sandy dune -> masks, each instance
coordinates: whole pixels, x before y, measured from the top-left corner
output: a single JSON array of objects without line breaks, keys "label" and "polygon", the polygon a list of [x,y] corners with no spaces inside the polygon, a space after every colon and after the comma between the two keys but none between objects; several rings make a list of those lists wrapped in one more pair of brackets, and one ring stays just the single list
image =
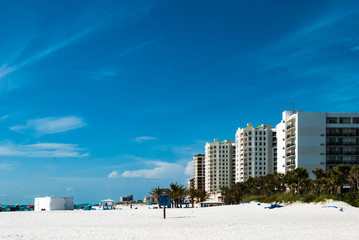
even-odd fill
[{"label": "sandy dune", "polygon": [[[103,211],[65,211],[43,212],[0,212],[0,239],[303,239],[358,239],[359,233],[359,210],[341,202],[330,202],[324,205],[320,204],[295,204],[277,209],[264,209],[268,204],[257,205],[256,203],[207,208],[181,209],[167,209],[167,219],[162,219],[162,209],[149,209],[145,205],[134,210],[124,206],[123,210]],[[326,205],[333,205],[344,208],[342,213],[338,208],[322,208]]]}]

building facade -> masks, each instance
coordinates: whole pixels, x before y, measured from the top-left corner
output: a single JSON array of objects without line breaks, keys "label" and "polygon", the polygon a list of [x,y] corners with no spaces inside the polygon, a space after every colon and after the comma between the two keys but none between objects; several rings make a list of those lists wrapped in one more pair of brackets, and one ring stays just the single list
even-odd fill
[{"label": "building facade", "polygon": [[133,195],[129,195],[129,196],[120,197],[120,202],[128,202],[133,201]]},{"label": "building facade", "polygon": [[196,189],[205,190],[205,155],[203,154],[198,154],[193,157],[194,165],[194,188]]},{"label": "building facade", "polygon": [[244,128],[238,128],[234,140],[227,140],[220,142],[216,138],[212,143],[207,142],[205,148],[205,155],[194,155],[194,187],[199,189],[204,185],[204,189],[215,197],[220,197],[219,193],[221,188],[225,186],[230,187],[236,182],[246,181],[250,177],[257,177],[276,172],[285,174],[299,167],[307,169],[310,177],[314,177],[312,171],[317,168],[328,170],[339,164],[359,165],[359,113],[336,113],[293,111],[283,111],[281,122],[273,129],[271,124],[265,124],[255,127],[250,123]]},{"label": "building facade", "polygon": [[210,143],[207,142],[205,146],[205,190],[211,193],[219,191],[223,187],[230,187],[234,184],[235,180],[235,145],[233,140],[227,140],[220,142],[215,138],[214,141]]},{"label": "building facade", "polygon": [[321,168],[326,170],[330,169],[339,164],[345,164],[354,165],[359,164],[359,113],[335,113],[315,112],[293,111],[283,111],[282,121],[277,126],[277,141],[278,161],[277,166],[278,172],[285,173],[293,170],[298,167],[302,167],[306,168],[309,174],[313,177],[312,172],[315,168]]},{"label": "building facade", "polygon": [[238,128],[236,135],[236,139],[235,146],[236,144],[235,167],[235,182],[241,182],[245,181],[252,176],[254,178],[265,175],[269,173],[273,173],[275,168],[273,162],[274,156],[273,149],[274,151],[273,143],[275,143],[276,138],[273,134],[272,124],[263,124],[259,126],[255,127],[250,123],[244,128]]}]

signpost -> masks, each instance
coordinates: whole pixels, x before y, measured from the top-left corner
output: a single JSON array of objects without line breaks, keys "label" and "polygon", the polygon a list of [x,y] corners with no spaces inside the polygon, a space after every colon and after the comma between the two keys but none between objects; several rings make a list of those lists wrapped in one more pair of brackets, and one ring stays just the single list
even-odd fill
[{"label": "signpost", "polygon": [[163,206],[163,217],[165,220],[166,216],[166,206],[169,207],[170,207],[171,203],[170,204],[170,199],[169,195],[159,195],[159,205],[160,207]]}]

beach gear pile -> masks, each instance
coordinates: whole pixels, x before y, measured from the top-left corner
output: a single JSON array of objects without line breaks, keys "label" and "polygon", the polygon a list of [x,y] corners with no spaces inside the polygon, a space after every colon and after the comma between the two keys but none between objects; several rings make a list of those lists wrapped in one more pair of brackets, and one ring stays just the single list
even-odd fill
[{"label": "beach gear pile", "polygon": [[263,208],[268,209],[280,208],[285,207],[283,205],[275,204],[271,204],[270,206],[266,207]]},{"label": "beach gear pile", "polygon": [[324,206],[321,208],[337,208],[338,209],[339,208],[339,211],[343,212],[343,207],[338,208],[340,207],[334,206]]}]

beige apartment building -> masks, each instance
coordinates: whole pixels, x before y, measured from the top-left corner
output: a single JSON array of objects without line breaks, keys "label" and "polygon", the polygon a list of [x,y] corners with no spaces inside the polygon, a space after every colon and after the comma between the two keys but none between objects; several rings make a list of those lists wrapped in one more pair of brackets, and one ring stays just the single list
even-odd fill
[{"label": "beige apartment building", "polygon": [[224,186],[230,187],[234,184],[235,178],[235,163],[234,165],[235,157],[235,145],[233,140],[226,140],[219,142],[218,139],[214,139],[214,141],[210,143],[207,142],[205,146],[205,191],[212,193],[219,191]]},{"label": "beige apartment building", "polygon": [[235,182],[241,182],[245,181],[250,177],[257,178],[255,177],[263,176],[269,173],[274,173],[273,156],[274,156],[273,151],[274,150],[273,145],[273,139],[276,140],[275,134],[273,134],[272,124],[263,124],[255,127],[250,123],[244,128],[238,128],[236,135],[236,143],[235,176]]}]

